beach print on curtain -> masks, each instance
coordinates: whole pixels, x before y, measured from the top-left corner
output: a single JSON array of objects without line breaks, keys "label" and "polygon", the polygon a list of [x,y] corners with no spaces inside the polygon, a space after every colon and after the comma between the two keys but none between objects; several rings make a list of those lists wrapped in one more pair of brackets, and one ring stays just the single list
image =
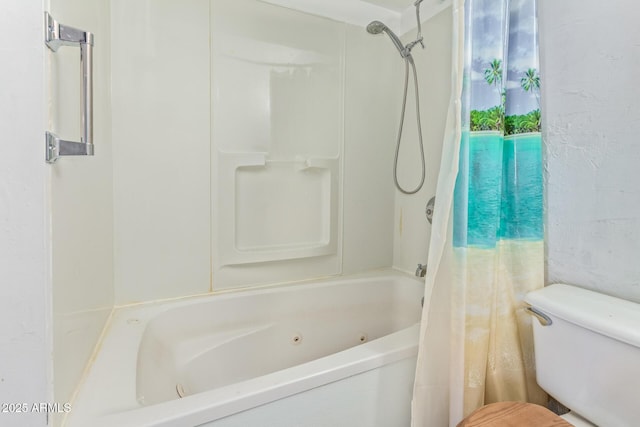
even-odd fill
[{"label": "beach print on curtain", "polygon": [[454,196],[453,219],[454,310],[464,310],[464,319],[460,324],[464,357],[463,412],[465,416],[482,405],[499,401],[526,401],[545,404],[546,397],[535,381],[531,320],[524,310],[522,300],[526,293],[543,286],[544,276],[542,165],[542,145],[540,129],[540,116],[537,35],[535,0],[466,0],[465,6],[464,67],[462,97],[462,135],[459,156],[459,166]]}]

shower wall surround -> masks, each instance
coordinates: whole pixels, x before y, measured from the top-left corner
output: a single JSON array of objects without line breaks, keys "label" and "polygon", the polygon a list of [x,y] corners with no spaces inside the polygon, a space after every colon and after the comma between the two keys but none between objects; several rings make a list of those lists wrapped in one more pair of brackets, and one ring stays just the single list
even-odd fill
[{"label": "shower wall surround", "polygon": [[209,54],[209,0],[160,1],[112,0],[112,94],[114,157],[114,201],[115,291],[117,304],[204,293],[210,288],[210,81]]},{"label": "shower wall surround", "polygon": [[[447,8],[430,19],[427,24],[422,26],[425,46],[424,50],[418,47],[414,48],[413,55],[418,72],[420,89],[420,105],[425,154],[426,177],[424,186],[416,195],[406,196],[396,190],[394,214],[394,267],[405,271],[414,272],[417,263],[426,263],[431,232],[431,226],[426,219],[425,209],[428,201],[435,194],[440,165],[445,125],[451,85],[451,45],[452,23],[451,9]],[[399,178],[400,182],[409,187],[417,185],[420,178],[420,169],[414,95],[410,88],[408,94],[406,115],[398,166]],[[415,29],[402,37],[404,44],[412,41],[415,36]],[[397,82],[386,83],[398,91],[401,91],[402,77],[398,77]],[[390,117],[396,127],[399,112]],[[392,44],[388,42],[388,49],[393,50]],[[399,57],[395,59],[401,63]]]},{"label": "shower wall surround", "polygon": [[117,304],[204,293],[216,290],[309,278],[391,266],[393,258],[393,184],[391,178],[395,124],[401,94],[394,82],[401,82],[401,63],[383,39],[372,38],[361,28],[253,0],[227,0],[147,1],[112,0],[112,28],[130,28],[128,32],[113,31],[112,61],[114,162],[115,284]]},{"label": "shower wall surround", "polygon": [[[265,283],[339,274],[341,262],[341,208],[343,124],[345,26],[337,22],[250,0],[223,0],[212,3],[212,129],[213,247],[214,277],[222,287],[242,286],[248,282]],[[241,269],[247,274],[238,274]]]},{"label": "shower wall surround", "polygon": [[[54,401],[63,403],[69,401],[98,340],[114,304],[113,275],[113,206],[110,86],[110,16],[108,0],[50,0],[49,10],[53,17],[63,24],[93,32],[95,37],[94,60],[94,129],[95,157],[66,157],[48,167],[50,182],[51,272],[53,284],[52,298],[53,308],[53,367]],[[62,47],[55,53],[45,49],[48,74],[47,85],[48,129],[64,138],[80,139],[80,100],[79,49],[75,47]],[[59,415],[55,413],[54,420],[57,425]]]}]

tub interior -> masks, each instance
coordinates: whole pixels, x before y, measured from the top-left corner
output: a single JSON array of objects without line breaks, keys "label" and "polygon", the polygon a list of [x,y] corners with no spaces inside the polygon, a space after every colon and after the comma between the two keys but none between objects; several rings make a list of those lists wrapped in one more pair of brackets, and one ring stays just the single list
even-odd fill
[{"label": "tub interior", "polygon": [[374,340],[411,326],[419,321],[421,309],[420,301],[423,289],[421,282],[409,277],[381,278],[298,285],[263,291],[211,297],[204,301],[169,309],[151,320],[145,329],[138,352],[136,387],[137,400],[144,405],[152,405],[240,382],[309,362]]}]

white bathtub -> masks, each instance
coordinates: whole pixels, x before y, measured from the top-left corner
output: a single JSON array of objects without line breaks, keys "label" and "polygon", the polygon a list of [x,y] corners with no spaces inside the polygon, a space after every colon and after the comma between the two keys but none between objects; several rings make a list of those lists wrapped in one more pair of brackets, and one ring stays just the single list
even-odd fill
[{"label": "white bathtub", "polygon": [[74,403],[65,425],[72,427],[214,426],[219,427],[322,427],[375,427],[409,426],[410,404],[417,348],[423,281],[401,273],[386,271],[366,275],[179,300],[174,302],[149,304],[122,308],[116,311],[97,357]]}]

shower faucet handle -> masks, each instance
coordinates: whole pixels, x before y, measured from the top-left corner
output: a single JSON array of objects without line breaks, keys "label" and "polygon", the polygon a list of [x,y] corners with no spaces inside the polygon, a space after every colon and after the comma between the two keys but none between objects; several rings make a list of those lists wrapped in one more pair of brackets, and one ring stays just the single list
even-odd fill
[{"label": "shower faucet handle", "polygon": [[427,270],[427,266],[428,265],[419,263],[417,266],[417,268],[415,274],[416,277],[425,277],[426,275]]}]

